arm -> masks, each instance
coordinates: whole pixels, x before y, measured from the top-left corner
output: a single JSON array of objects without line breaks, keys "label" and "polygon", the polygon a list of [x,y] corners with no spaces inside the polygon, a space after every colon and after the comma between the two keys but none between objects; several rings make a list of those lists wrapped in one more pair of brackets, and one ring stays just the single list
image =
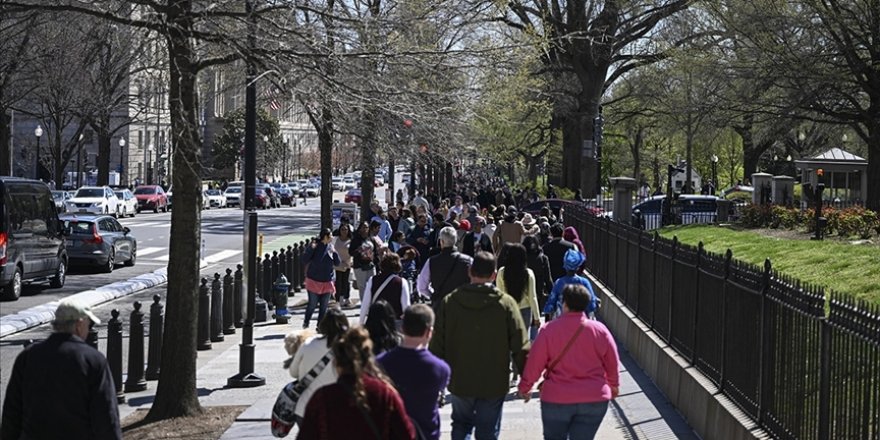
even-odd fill
[{"label": "arm", "polygon": [[115,388],[111,373],[106,359],[101,356],[102,365],[99,371],[94,371],[90,374],[92,383],[92,395],[89,401],[89,412],[94,439],[122,439]]},{"label": "arm", "polygon": [[428,259],[425,264],[420,273],[417,279],[417,290],[420,295],[425,298],[430,298],[431,293],[429,285],[430,285],[430,259]]},{"label": "arm", "polygon": [[613,337],[607,329],[602,330],[604,337],[600,346],[604,348],[604,353],[600,353],[607,381],[612,390],[612,398],[616,397],[620,385],[619,378],[619,357],[617,347]]},{"label": "arm", "polygon": [[531,392],[533,385],[537,382],[549,361],[549,355],[547,347],[547,337],[545,332],[540,332],[531,348],[521,379],[518,386],[518,390],[521,395],[526,395]]},{"label": "arm", "polygon": [[[532,318],[534,320],[539,318],[539,308],[537,299],[536,286],[535,275],[531,269],[527,269],[528,277],[528,285],[527,292]],[[524,323],[528,326],[531,323]]]},{"label": "arm", "polygon": [[386,385],[390,398],[391,415],[390,417],[389,438],[393,440],[412,440],[416,439],[416,431],[407,413],[402,399],[396,390],[391,385]]},{"label": "arm", "polygon": [[542,259],[542,267],[541,269],[544,273],[544,282],[543,291],[545,295],[549,295],[553,288],[553,281],[549,263],[549,259],[544,255]]},{"label": "arm", "polygon": [[297,351],[294,355],[291,363],[289,369],[289,373],[292,378],[300,380],[306,374],[308,370],[302,372],[302,365],[304,349],[306,344],[308,344],[307,340]]},{"label": "arm", "polygon": [[[401,278],[401,299],[400,297],[401,304],[401,308],[404,312],[411,304],[410,298],[411,293],[409,283],[405,280]],[[402,316],[398,318],[402,320]]]},{"label": "arm", "polygon": [[508,329],[509,345],[512,350],[511,354],[515,365],[515,371],[522,372],[524,368],[527,355],[529,351],[529,340],[527,328],[523,322],[521,314],[518,306],[513,298],[508,296],[504,300],[509,300],[508,313]]},{"label": "arm", "polygon": [[557,309],[558,305],[559,297],[564,286],[564,283],[562,279],[556,281],[553,286],[552,290],[543,310],[544,315],[551,315],[555,313]]},{"label": "arm", "polygon": [[370,277],[366,283],[364,287],[363,294],[363,298],[361,302],[359,321],[360,325],[364,324],[367,318],[372,301],[372,285],[373,277]]},{"label": "arm", "polygon": [[504,279],[505,267],[500,267],[502,268],[498,269],[497,275],[495,280],[496,284],[496,287],[502,292],[507,293],[506,284]]}]

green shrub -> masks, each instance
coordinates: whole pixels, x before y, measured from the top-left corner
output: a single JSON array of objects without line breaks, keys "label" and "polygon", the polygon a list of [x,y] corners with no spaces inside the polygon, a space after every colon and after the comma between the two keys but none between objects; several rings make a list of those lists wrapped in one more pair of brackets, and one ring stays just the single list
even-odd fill
[{"label": "green shrub", "polygon": [[837,217],[837,230],[839,236],[846,237],[857,236],[863,239],[870,238],[873,232],[879,227],[877,222],[880,222],[876,213],[862,207],[851,207],[839,211]]},{"label": "green shrub", "polygon": [[760,228],[770,226],[772,219],[772,210],[770,204],[750,204],[742,207],[740,219],[744,227],[751,228]]},{"label": "green shrub", "polygon": [[771,211],[770,228],[796,229],[801,223],[801,214],[799,209],[785,207],[777,205],[771,206]]}]

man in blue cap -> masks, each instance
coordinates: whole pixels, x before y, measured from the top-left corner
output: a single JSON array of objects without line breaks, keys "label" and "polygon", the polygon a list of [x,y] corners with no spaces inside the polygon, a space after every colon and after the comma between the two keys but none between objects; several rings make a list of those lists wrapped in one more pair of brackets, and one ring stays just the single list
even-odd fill
[{"label": "man in blue cap", "polygon": [[543,313],[547,322],[560,314],[562,309],[561,301],[562,297],[561,293],[565,286],[569,284],[580,284],[584,286],[590,294],[591,299],[585,311],[586,315],[592,318],[596,309],[598,308],[598,302],[589,279],[576,274],[585,261],[585,256],[577,250],[572,249],[566,252],[563,259],[563,264],[566,274],[556,280],[544,308]]}]

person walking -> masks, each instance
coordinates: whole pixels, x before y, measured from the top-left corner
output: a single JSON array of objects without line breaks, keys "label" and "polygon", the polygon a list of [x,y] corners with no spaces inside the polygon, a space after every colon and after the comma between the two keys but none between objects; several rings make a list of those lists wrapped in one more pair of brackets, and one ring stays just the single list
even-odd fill
[{"label": "person walking", "polygon": [[335,273],[336,302],[342,307],[351,307],[350,296],[351,284],[350,280],[351,268],[351,256],[349,252],[349,247],[352,235],[351,226],[345,222],[338,229],[338,236],[334,238],[333,247],[336,252],[339,256],[340,264],[334,267]]},{"label": "person walking", "polygon": [[310,321],[316,306],[318,307],[318,323],[322,321],[326,312],[329,299],[336,291],[334,280],[335,268],[341,264],[339,255],[330,244],[332,237],[332,232],[329,228],[325,228],[320,233],[317,241],[313,241],[303,254],[303,262],[308,265],[305,283],[308,294],[308,302],[304,319],[303,328],[309,328]]},{"label": "person walking", "polygon": [[591,302],[591,295],[583,285],[566,285],[562,292],[563,314],[557,319],[545,325],[532,346],[518,389],[519,396],[526,402],[530,401],[532,387],[543,374],[544,382],[539,384],[544,440],[590,439],[594,438],[605,415],[610,401],[619,395],[619,358],[615,342],[609,330],[601,322],[588,319],[584,313]]},{"label": "person walking", "polygon": [[476,251],[494,252],[492,245],[492,241],[489,235],[483,232],[483,229],[486,225],[486,219],[478,215],[472,225],[472,230],[466,233],[462,240],[461,252],[466,255],[473,257]]},{"label": "person walking", "polygon": [[361,221],[349,245],[349,253],[352,258],[352,265],[355,278],[356,287],[359,291],[359,297],[362,301],[365,286],[367,282],[375,273],[376,257],[378,250],[370,236],[370,225],[365,221]]},{"label": "person walking", "polygon": [[444,297],[451,292],[461,286],[467,284],[469,278],[468,269],[474,259],[454,250],[457,234],[453,227],[445,227],[440,230],[438,236],[441,249],[439,253],[427,260],[419,275],[417,282],[417,289],[420,295],[426,298],[431,298],[432,306],[436,312]]},{"label": "person walking", "polygon": [[526,234],[527,230],[517,218],[517,213],[515,207],[509,206],[505,212],[504,221],[499,224],[492,238],[495,251],[500,254],[501,249],[505,243],[521,243],[523,236]]},{"label": "person walking", "polygon": [[529,339],[534,341],[540,322],[540,311],[537,300],[535,275],[532,269],[528,268],[526,248],[521,244],[515,243],[508,243],[504,252],[506,255],[505,266],[500,268],[496,280],[498,289],[514,298],[519,306],[524,325],[530,326],[529,333]]},{"label": "person walking", "polygon": [[53,332],[47,340],[35,343],[26,348],[16,357],[7,387],[0,424],[0,438],[13,440],[22,439],[48,439],[59,438],[104,440],[122,438],[115,386],[106,358],[98,351],[85,343],[91,324],[100,324],[100,320],[92,313],[89,307],[70,299],[64,299],[58,304],[52,324]]},{"label": "person walking", "polygon": [[363,325],[366,321],[368,312],[372,304],[379,300],[385,300],[394,310],[394,320],[402,320],[403,312],[410,304],[410,285],[399,275],[402,270],[399,254],[389,253],[384,256],[380,264],[380,273],[372,277],[367,282],[360,310],[360,324]]},{"label": "person walking", "polygon": [[449,381],[451,370],[447,363],[430,352],[427,348],[432,338],[435,316],[429,305],[417,304],[405,309],[402,325],[403,340],[399,346],[378,356],[378,361],[395,385],[403,400],[407,412],[415,428],[420,434],[419,438],[427,440],[440,440],[440,430],[439,400]]},{"label": "person walking", "polygon": [[533,272],[535,276],[536,288],[536,293],[540,310],[543,310],[549,295],[552,290],[554,280],[550,272],[550,267],[548,258],[543,253],[537,237],[524,237],[523,244],[526,249],[528,266]]},{"label": "person walking", "polygon": [[302,421],[308,402],[315,391],[325,386],[337,382],[337,373],[332,364],[333,356],[332,347],[349,328],[349,321],[341,309],[335,307],[328,310],[327,314],[323,320],[319,321],[318,329],[319,335],[308,339],[303,346],[296,351],[289,366],[289,373],[292,378],[301,381],[311,373],[316,375],[301,394],[294,411],[298,424],[302,425]]},{"label": "person walking", "polygon": [[555,281],[553,288],[543,309],[545,317],[545,321],[549,321],[554,318],[562,312],[562,292],[567,285],[575,284],[583,286],[590,293],[590,302],[586,308],[586,313],[591,316],[598,307],[598,301],[593,290],[591,283],[588,279],[578,274],[585,261],[585,256],[576,250],[570,250],[565,254],[564,261],[564,267],[566,274]]},{"label": "person walking", "polygon": [[397,324],[399,320],[399,315],[395,315],[394,309],[384,300],[380,299],[372,304],[366,314],[366,320],[363,325],[369,332],[372,343],[374,355],[378,355],[399,345],[401,340]]},{"label": "person walking", "polygon": [[577,250],[576,246],[572,243],[563,239],[564,227],[561,223],[556,223],[550,226],[551,239],[550,242],[543,246],[543,252],[549,260],[552,279],[555,280],[565,275],[565,270],[563,266],[564,257],[569,250]]},{"label": "person walking", "polygon": [[452,371],[449,387],[452,410],[452,440],[465,440],[474,432],[477,440],[497,439],[499,435],[503,404],[510,387],[510,363],[512,356],[516,371],[521,371],[529,348],[528,336],[516,301],[510,296],[503,293],[492,284],[497,275],[494,255],[486,252],[477,252],[469,269],[470,283],[460,287],[442,299],[430,348],[434,354],[448,363]]},{"label": "person walking", "polygon": [[415,440],[415,430],[408,417],[401,397],[378,366],[372,353],[372,344],[368,331],[360,326],[347,331],[333,346],[333,364],[339,377],[336,382],[319,389],[312,395],[306,408],[304,419],[297,440],[379,439],[396,440]]},{"label": "person walking", "polygon": [[410,231],[407,237],[407,242],[415,248],[419,255],[419,259],[417,263],[417,269],[420,270],[422,269],[429,256],[431,246],[430,239],[432,230],[430,226],[428,226],[428,218],[426,214],[419,214],[417,222]]}]

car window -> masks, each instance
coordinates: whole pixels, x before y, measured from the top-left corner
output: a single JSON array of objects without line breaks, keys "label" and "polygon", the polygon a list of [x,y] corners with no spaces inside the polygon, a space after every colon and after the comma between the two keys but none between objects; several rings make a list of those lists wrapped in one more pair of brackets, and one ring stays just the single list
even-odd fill
[{"label": "car window", "polygon": [[697,200],[686,200],[682,207],[682,212],[717,212],[717,207],[715,200],[705,200],[699,199]]},{"label": "car window", "polygon": [[88,221],[68,220],[64,222],[64,229],[70,234],[93,234],[93,223]]},{"label": "car window", "polygon": [[102,197],[105,193],[102,189],[96,188],[84,188],[78,190],[75,195],[75,197],[80,198],[89,198]]},{"label": "car window", "polygon": [[105,218],[101,219],[100,219],[98,224],[99,226],[99,230],[103,232],[117,232],[117,231],[114,224],[112,223],[112,219]]},{"label": "car window", "polygon": [[661,204],[662,200],[650,200],[637,205],[635,209],[637,209],[643,214],[653,214],[660,213],[661,209]]},{"label": "car window", "polygon": [[123,232],[123,226],[115,219],[110,218],[112,219],[108,219],[111,223],[111,224],[115,231],[119,232]]},{"label": "car window", "polygon": [[124,200],[126,199],[125,194],[124,192],[115,192],[116,197],[120,199],[120,200]]}]

